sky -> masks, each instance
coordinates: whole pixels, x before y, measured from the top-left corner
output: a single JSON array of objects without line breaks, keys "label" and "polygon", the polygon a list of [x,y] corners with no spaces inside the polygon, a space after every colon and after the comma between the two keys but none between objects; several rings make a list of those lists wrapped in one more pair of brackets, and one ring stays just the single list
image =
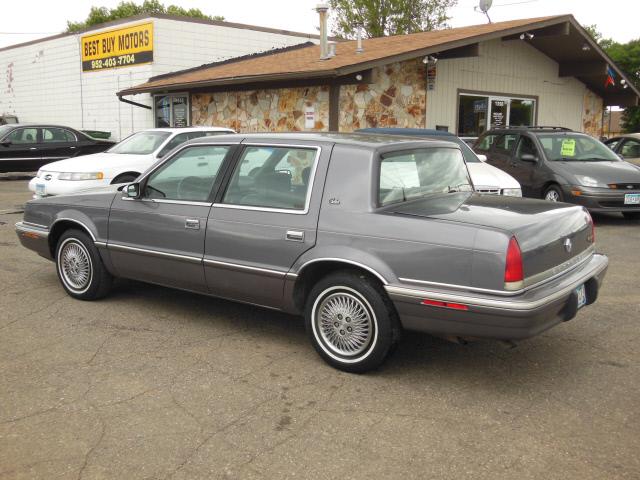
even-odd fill
[{"label": "sky", "polygon": [[[640,11],[640,0],[545,0],[493,0],[493,5],[489,13],[493,22],[498,21],[572,13],[582,25],[596,24],[603,35],[619,42],[625,42],[640,37],[638,22]],[[121,0],[0,0],[2,11],[0,18],[0,47],[59,33],[65,30],[67,20],[78,21],[85,19],[92,5],[115,7]],[[227,21],[303,32],[316,33],[317,17],[314,8],[320,0],[163,0],[164,5],[175,4],[187,8],[198,8],[209,15],[223,15]],[[486,18],[473,10],[479,0],[458,0],[458,5],[450,10],[450,24],[454,27],[486,23]]]}]

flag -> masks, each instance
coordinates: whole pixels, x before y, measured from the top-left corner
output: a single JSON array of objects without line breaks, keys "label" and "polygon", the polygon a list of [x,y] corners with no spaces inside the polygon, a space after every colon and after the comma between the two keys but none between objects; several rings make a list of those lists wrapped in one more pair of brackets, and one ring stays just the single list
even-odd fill
[{"label": "flag", "polygon": [[609,65],[607,67],[607,77],[604,84],[605,88],[609,85],[615,86],[615,73]]}]

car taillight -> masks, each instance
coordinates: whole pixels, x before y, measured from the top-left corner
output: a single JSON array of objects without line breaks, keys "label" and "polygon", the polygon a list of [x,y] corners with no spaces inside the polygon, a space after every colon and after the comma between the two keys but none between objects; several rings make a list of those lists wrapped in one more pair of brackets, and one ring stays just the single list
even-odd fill
[{"label": "car taillight", "polygon": [[591,228],[591,233],[586,239],[592,243],[595,243],[595,237],[596,239],[595,231],[595,227],[593,219],[588,211],[585,209],[587,220]]},{"label": "car taillight", "polygon": [[504,280],[506,290],[518,290],[522,288],[524,284],[523,269],[522,257],[520,248],[515,236],[510,239],[507,250],[506,257],[506,262]]}]

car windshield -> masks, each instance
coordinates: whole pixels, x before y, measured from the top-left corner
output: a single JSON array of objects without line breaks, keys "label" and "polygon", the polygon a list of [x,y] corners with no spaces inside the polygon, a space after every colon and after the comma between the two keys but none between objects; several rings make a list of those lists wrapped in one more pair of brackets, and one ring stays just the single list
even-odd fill
[{"label": "car windshield", "polygon": [[4,137],[9,131],[13,129],[13,127],[9,125],[4,125],[0,126],[0,139]]},{"label": "car windshield", "polygon": [[599,141],[587,135],[579,134],[564,133],[562,134],[539,134],[538,138],[544,149],[547,158],[551,161],[583,161],[587,162],[604,161],[620,161],[619,157],[609,148]]},{"label": "car windshield", "polygon": [[424,196],[464,191],[472,192],[472,188],[468,173],[460,150],[453,148],[443,148],[416,149],[394,152],[383,155],[380,168],[379,191],[379,204],[383,205],[410,200]]},{"label": "car windshield", "polygon": [[144,131],[131,135],[107,151],[111,153],[141,155],[149,154],[157,150],[160,146],[171,134],[170,132],[158,131]]}]

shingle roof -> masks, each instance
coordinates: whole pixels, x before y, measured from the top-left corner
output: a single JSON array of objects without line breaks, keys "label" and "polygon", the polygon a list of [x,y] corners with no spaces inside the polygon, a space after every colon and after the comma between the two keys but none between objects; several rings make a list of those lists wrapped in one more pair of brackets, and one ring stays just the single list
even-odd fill
[{"label": "shingle roof", "polygon": [[489,37],[498,37],[519,31],[524,27],[537,28],[571,19],[571,15],[516,20],[403,35],[367,39],[363,40],[364,51],[357,54],[355,41],[338,42],[336,46],[336,56],[327,60],[320,60],[320,46],[316,45],[235,61],[227,61],[220,64],[212,64],[166,75],[129,89],[123,90],[119,95],[145,92],[180,86],[218,85],[244,83],[261,79],[270,80],[336,76],[367,68],[373,63],[396,57],[410,58],[425,54],[425,50],[445,50],[468,44]]}]

